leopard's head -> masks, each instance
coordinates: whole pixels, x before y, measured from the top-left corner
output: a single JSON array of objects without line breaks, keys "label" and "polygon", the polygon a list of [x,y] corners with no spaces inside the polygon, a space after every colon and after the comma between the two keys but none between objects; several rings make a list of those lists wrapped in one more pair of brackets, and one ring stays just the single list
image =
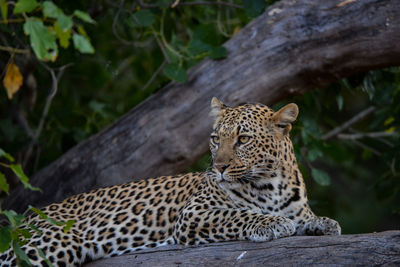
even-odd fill
[{"label": "leopard's head", "polygon": [[214,97],[211,102],[211,114],[215,119],[210,139],[210,148],[213,159],[213,171],[217,180],[230,183],[243,183],[247,181],[256,181],[263,178],[277,176],[276,170],[280,167],[295,162],[292,144],[289,138],[289,133],[291,129],[291,124],[296,118],[298,114],[298,108],[296,104],[292,103],[285,106],[276,112],[264,105],[260,104],[247,104],[232,108],[225,105]]}]

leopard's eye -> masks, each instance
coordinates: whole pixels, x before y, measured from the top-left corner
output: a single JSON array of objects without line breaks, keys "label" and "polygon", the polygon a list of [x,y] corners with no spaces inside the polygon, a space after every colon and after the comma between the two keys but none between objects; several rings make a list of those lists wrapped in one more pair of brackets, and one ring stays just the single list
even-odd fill
[{"label": "leopard's eye", "polygon": [[238,141],[238,143],[239,145],[244,144],[248,142],[249,142],[250,138],[249,136],[241,135],[243,136],[239,136]]},{"label": "leopard's eye", "polygon": [[213,144],[218,145],[220,141],[219,137],[217,136],[211,136],[211,140]]}]

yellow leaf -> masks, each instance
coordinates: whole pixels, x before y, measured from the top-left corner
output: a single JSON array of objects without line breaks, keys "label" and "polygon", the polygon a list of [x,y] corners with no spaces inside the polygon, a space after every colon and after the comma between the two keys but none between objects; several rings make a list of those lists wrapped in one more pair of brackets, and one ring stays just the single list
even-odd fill
[{"label": "yellow leaf", "polygon": [[391,127],[387,129],[384,131],[387,133],[392,133],[397,129],[395,127]]},{"label": "yellow leaf", "polygon": [[393,117],[389,117],[385,120],[384,125],[385,126],[386,126],[390,124],[394,121],[395,121],[395,118]]},{"label": "yellow leaf", "polygon": [[17,65],[14,64],[14,62],[12,62],[8,64],[8,65],[5,76],[3,80],[3,84],[7,92],[9,100],[10,99],[12,99],[13,95],[18,91],[21,86],[23,82],[23,77]]}]

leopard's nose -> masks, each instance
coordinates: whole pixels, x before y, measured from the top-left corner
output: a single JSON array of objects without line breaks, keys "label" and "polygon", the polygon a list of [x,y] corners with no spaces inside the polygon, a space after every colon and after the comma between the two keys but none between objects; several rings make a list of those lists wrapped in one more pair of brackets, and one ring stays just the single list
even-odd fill
[{"label": "leopard's nose", "polygon": [[214,164],[215,168],[222,174],[230,165],[230,164],[229,164],[218,163]]}]

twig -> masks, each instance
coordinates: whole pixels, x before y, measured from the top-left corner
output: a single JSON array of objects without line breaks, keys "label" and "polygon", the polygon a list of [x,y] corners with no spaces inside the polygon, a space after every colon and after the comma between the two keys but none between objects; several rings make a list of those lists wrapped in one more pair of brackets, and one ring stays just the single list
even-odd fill
[{"label": "twig", "polygon": [[158,75],[166,64],[167,64],[167,60],[165,58],[164,60],[157,70],[155,71],[151,77],[141,89],[142,91],[146,89],[154,80]]},{"label": "twig", "polygon": [[[117,12],[113,20],[112,29],[114,35],[117,39],[119,41],[125,45],[132,45],[138,47],[145,47],[149,45],[149,44],[152,40],[147,41],[143,42],[131,41],[125,39],[120,36],[117,30],[117,25],[118,19],[122,10],[125,0],[122,0],[119,5],[118,8]],[[139,37],[136,38],[140,38],[140,35]]]},{"label": "twig", "polygon": [[[218,7],[217,16],[217,27],[219,31],[224,37],[229,37],[227,38],[232,37],[226,32],[225,32],[222,26],[221,17],[221,6]],[[219,0],[218,1],[219,3]]]},{"label": "twig", "polygon": [[17,106],[16,111],[16,118],[21,127],[24,129],[28,136],[32,139],[34,138],[34,134],[24,114],[23,115],[21,111]]},{"label": "twig", "polygon": [[132,44],[131,42],[126,40],[121,37],[120,36],[117,31],[116,27],[117,21],[121,12],[123,5],[125,1],[126,0],[121,0],[121,1],[118,7],[117,12],[113,20],[112,26],[112,30],[114,35],[118,40],[124,44],[130,45]]},{"label": "twig", "polygon": [[[382,143],[383,143],[391,147],[394,147],[394,144],[391,142],[383,138],[377,137],[375,137],[376,140],[381,142]],[[351,128],[349,128],[349,131],[352,133],[358,133],[356,134],[361,133]],[[395,135],[394,132],[393,135]]]},{"label": "twig", "polygon": [[327,140],[337,135],[347,129],[352,125],[365,117],[376,110],[376,107],[372,106],[371,106],[366,109],[362,111],[352,118],[343,124],[335,128],[326,134],[322,136],[321,140]]},{"label": "twig", "polygon": [[28,54],[30,51],[27,49],[19,49],[11,47],[1,46],[0,44],[0,50],[5,51],[12,53]]},{"label": "twig", "polygon": [[174,8],[179,4],[180,0],[175,0],[173,4],[172,3],[171,8]]},{"label": "twig", "polygon": [[24,22],[26,20],[24,19],[8,19],[6,20],[0,20],[0,24],[16,23]]},{"label": "twig", "polygon": [[372,138],[386,137],[398,135],[397,134],[396,132],[389,132],[391,133],[385,132],[370,132],[368,133],[363,133],[345,134],[339,134],[336,136],[340,139],[345,139],[354,140],[363,138],[367,137]]},{"label": "twig", "polygon": [[168,62],[166,63],[170,63],[171,61],[165,49],[163,44],[159,38],[158,37],[157,33],[154,28],[155,27],[151,26],[151,29],[154,37],[163,54],[165,59]]},{"label": "twig", "polygon": [[62,76],[66,68],[74,64],[70,63],[58,68],[58,71],[57,76],[54,69],[49,67],[45,64],[43,62],[39,61],[40,64],[50,72],[52,79],[52,86],[49,94],[47,97],[43,111],[39,123],[38,127],[35,132],[34,131],[33,137],[30,143],[27,151],[24,158],[22,166],[25,167],[29,161],[33,151],[33,147],[36,145],[44,126],[46,118],[48,114],[52,101],[58,90],[58,83]]},{"label": "twig", "polygon": [[364,149],[369,150],[373,153],[378,156],[381,156],[382,154],[382,153],[373,148],[362,143],[357,140],[353,140],[354,143],[360,147]]}]

